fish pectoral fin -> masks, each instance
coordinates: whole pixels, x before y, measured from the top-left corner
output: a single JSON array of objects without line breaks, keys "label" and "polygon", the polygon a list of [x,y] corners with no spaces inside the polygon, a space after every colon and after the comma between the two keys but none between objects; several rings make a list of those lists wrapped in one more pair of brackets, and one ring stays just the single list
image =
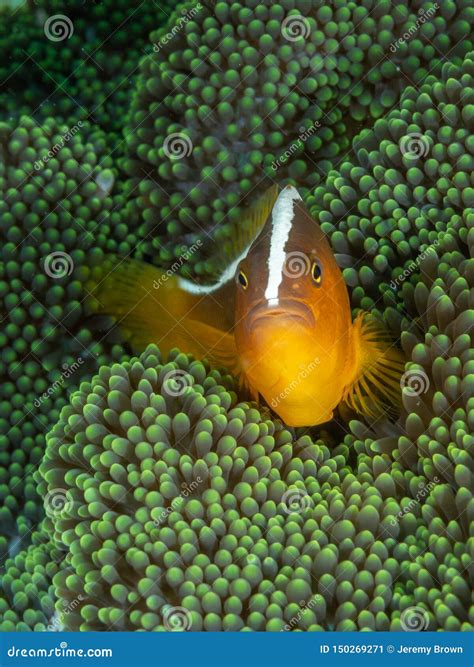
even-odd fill
[{"label": "fish pectoral fin", "polygon": [[399,408],[401,403],[400,377],[404,371],[405,361],[404,355],[396,346],[382,323],[368,313],[360,313],[353,323],[352,328],[353,347],[355,356],[355,372],[353,381],[345,387],[342,400],[351,408],[357,412],[372,417],[380,416],[384,411],[384,404],[388,403],[392,406]]},{"label": "fish pectoral fin", "polygon": [[175,347],[200,359],[207,358],[214,366],[223,366],[237,376],[239,369],[238,357],[233,333],[197,319],[201,297],[189,294],[180,288],[178,279],[155,267],[135,260],[122,260],[108,257],[106,270],[102,271],[100,277],[87,286],[91,294],[90,303],[92,312],[112,316],[126,339],[138,353],[144,350],[148,344],[153,343],[159,346],[162,352],[166,354]]}]

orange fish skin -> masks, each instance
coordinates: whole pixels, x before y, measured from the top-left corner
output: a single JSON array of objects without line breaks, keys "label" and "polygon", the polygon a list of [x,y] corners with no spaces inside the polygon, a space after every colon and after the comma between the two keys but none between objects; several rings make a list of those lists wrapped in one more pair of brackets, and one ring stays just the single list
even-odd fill
[{"label": "orange fish skin", "polygon": [[[322,231],[306,210],[295,188],[287,187],[282,192],[262,232],[239,267],[237,284],[235,337],[242,370],[251,389],[261,395],[288,426],[316,425],[330,420],[336,407],[342,399],[346,388],[354,379],[357,371],[349,300],[346,285],[329,244]],[[247,286],[242,285],[239,272],[245,275]]]}]

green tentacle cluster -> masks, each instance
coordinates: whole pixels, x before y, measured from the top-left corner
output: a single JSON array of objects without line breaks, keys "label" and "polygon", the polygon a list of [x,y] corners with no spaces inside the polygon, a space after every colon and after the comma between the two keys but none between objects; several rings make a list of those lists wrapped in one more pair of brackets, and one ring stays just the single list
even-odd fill
[{"label": "green tentacle cluster", "polygon": [[123,357],[123,348],[110,342],[104,343],[85,318],[83,283],[101,269],[106,251],[128,251],[135,242],[121,223],[116,209],[120,204],[120,192],[113,198],[116,171],[107,151],[103,133],[84,122],[71,127],[58,125],[51,119],[40,128],[30,117],[23,117],[19,123],[0,123],[0,309],[3,320],[0,345],[0,554],[7,553],[18,536],[27,536],[33,523],[42,516],[42,509],[30,475],[43,455],[45,431],[58,419],[60,410],[67,401],[67,385],[77,385],[82,375],[93,372],[102,363]]},{"label": "green tentacle cluster", "polygon": [[242,205],[253,201],[270,182],[294,182],[302,191],[322,181],[331,167],[350,146],[352,136],[370,121],[379,118],[394,106],[408,81],[422,82],[429,71],[440,72],[440,54],[448,53],[455,62],[472,46],[468,22],[473,12],[468,1],[442,3],[433,16],[430,2],[399,2],[394,8],[389,1],[360,3],[342,1],[330,6],[323,2],[262,3],[248,0],[244,2],[181,3],[167,25],[151,34],[154,52],[143,59],[130,119],[130,132],[127,137],[130,203],[127,217],[139,226],[143,242],[140,250],[151,261],[165,265],[182,253],[182,241],[192,244],[199,238],[206,241],[202,251],[193,253],[186,270],[199,274],[211,274],[218,269],[209,261],[216,244],[227,238],[242,216]]},{"label": "green tentacle cluster", "polygon": [[62,624],[59,615],[55,613],[55,602],[56,598],[52,581],[54,576],[61,570],[65,556],[65,551],[61,552],[48,537],[48,526],[45,519],[44,525],[37,531],[33,533],[31,545],[26,549],[12,558],[8,558],[3,565],[3,571],[0,580],[0,631],[47,631],[61,630]]},{"label": "green tentacle cluster", "polygon": [[417,279],[425,264],[440,251],[440,244],[451,250],[460,249],[465,256],[468,230],[472,225],[474,209],[474,190],[472,176],[474,164],[472,134],[474,127],[473,99],[474,63],[470,53],[460,67],[449,64],[444,67],[441,80],[430,76],[419,91],[411,87],[407,88],[398,107],[376,122],[373,129],[363,131],[354,141],[355,159],[330,172],[324,184],[318,186],[308,198],[310,210],[329,237],[343,271],[345,281],[352,289],[353,306],[391,315],[397,301],[404,301],[402,309],[415,314],[403,293],[405,284]]},{"label": "green tentacle cluster", "polygon": [[137,65],[148,45],[149,32],[169,17],[169,2],[165,0],[158,5],[134,0],[104,0],[99,3],[80,0],[69,0],[66,7],[60,0],[36,0],[29,6],[25,5],[14,12],[2,11],[0,25],[0,41],[2,52],[8,55],[0,61],[0,81],[6,82],[0,98],[0,113],[3,120],[21,114],[32,114],[39,122],[51,116],[69,123],[90,119],[108,132],[120,132],[123,127],[123,118],[128,111],[129,101],[137,71]]},{"label": "green tentacle cluster", "polygon": [[[60,489],[69,498],[62,511],[53,515],[55,541],[71,553],[70,564],[53,579],[60,597],[68,602],[82,595],[81,602],[67,618],[67,628],[86,630],[265,630],[269,631],[387,629],[396,627],[402,612],[412,601],[413,582],[423,575],[429,537],[419,504],[405,512],[406,496],[424,477],[404,469],[391,476],[386,456],[359,451],[354,471],[349,462],[351,450],[345,443],[332,450],[306,436],[296,439],[278,422],[274,422],[247,403],[238,403],[230,379],[177,352],[166,363],[154,345],[139,358],[101,369],[90,383],[84,382],[50,433],[38,480],[44,497]],[[454,617],[424,605],[429,628],[454,627],[466,614],[458,609],[465,590],[459,584],[451,594]],[[450,571],[460,578],[464,559],[456,549],[457,559],[445,557]],[[419,553],[418,566],[411,577],[405,572]],[[446,553],[450,545],[431,543],[431,549]],[[415,591],[415,603],[424,604]]]}]

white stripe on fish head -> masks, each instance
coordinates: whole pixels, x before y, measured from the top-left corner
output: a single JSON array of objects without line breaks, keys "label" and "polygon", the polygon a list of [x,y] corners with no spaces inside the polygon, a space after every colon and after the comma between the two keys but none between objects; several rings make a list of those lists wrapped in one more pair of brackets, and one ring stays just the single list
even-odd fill
[{"label": "white stripe on fish head", "polygon": [[273,207],[272,212],[272,229],[270,239],[270,248],[267,262],[268,268],[268,281],[265,292],[265,298],[273,305],[277,305],[280,285],[283,279],[283,274],[286,258],[286,245],[288,241],[294,218],[294,202],[302,199],[294,186],[288,186],[283,189]]}]

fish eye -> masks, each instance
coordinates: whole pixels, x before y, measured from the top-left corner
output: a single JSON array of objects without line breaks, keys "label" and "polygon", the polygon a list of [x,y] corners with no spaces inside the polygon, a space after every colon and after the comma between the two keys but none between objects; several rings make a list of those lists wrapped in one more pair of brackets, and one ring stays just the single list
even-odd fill
[{"label": "fish eye", "polygon": [[246,290],[248,286],[248,280],[246,274],[241,270],[240,270],[237,278],[240,285],[241,285],[244,290]]},{"label": "fish eye", "polygon": [[311,269],[311,276],[313,281],[316,285],[320,285],[322,281],[322,271],[320,266],[318,262],[313,262]]}]

